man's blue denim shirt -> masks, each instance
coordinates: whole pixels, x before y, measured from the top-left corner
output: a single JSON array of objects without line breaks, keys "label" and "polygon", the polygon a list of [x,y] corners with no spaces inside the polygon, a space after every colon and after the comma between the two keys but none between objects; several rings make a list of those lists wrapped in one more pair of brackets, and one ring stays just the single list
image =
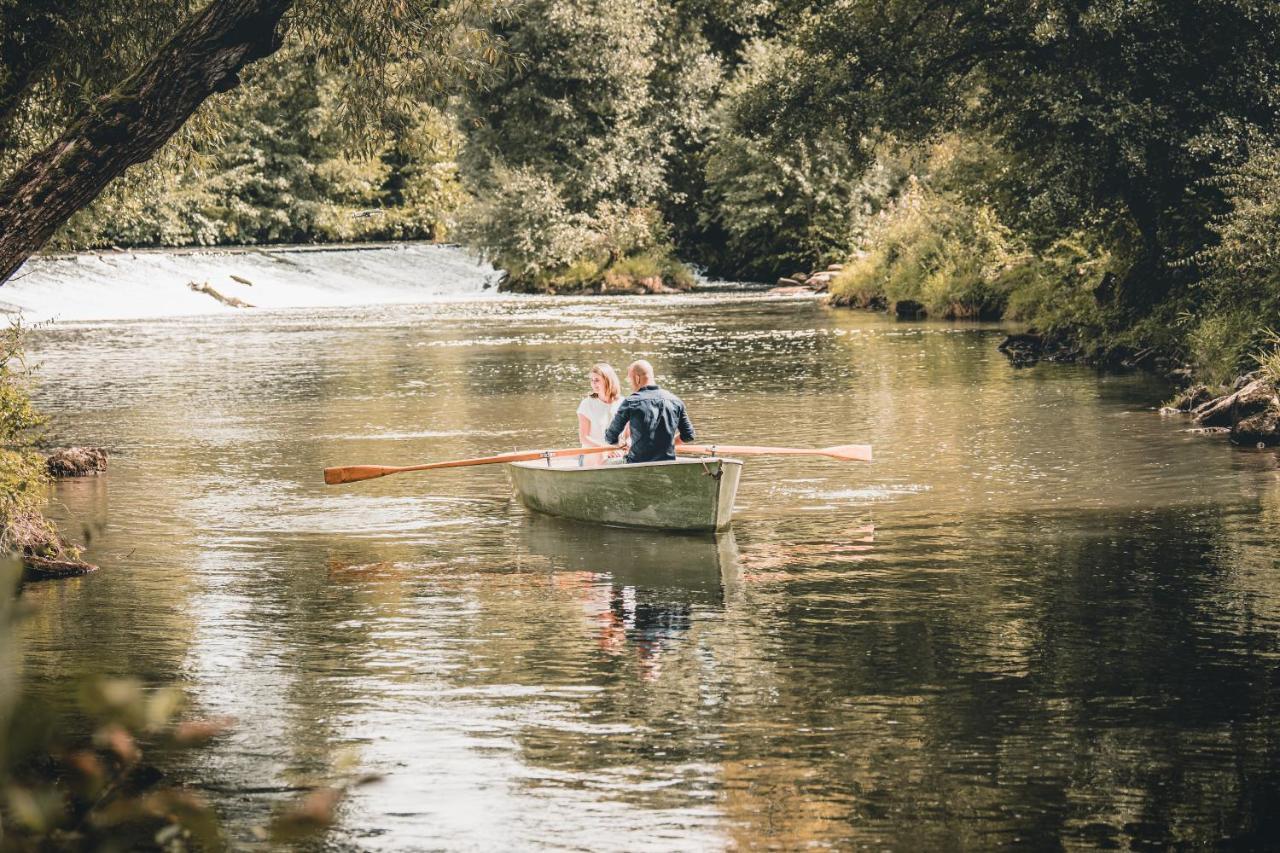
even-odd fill
[{"label": "man's blue denim shirt", "polygon": [[683,441],[689,442],[695,440],[695,433],[684,404],[679,398],[653,383],[639,389],[623,401],[605,433],[605,439],[610,444],[616,443],[624,428],[630,424],[630,449],[625,459],[629,463],[675,460],[675,438],[677,433]]}]

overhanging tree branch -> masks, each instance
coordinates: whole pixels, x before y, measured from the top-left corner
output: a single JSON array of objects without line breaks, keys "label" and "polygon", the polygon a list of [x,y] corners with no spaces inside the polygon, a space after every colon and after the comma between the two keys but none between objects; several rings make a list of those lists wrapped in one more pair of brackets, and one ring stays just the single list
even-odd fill
[{"label": "overhanging tree branch", "polygon": [[281,20],[295,0],[215,0],[188,20],[139,72],[77,116],[56,141],[35,155],[0,187],[0,284],[7,280],[32,253],[39,249],[70,216],[94,200],[110,181],[133,165],[146,161],[175,133],[210,95],[232,89],[239,84],[239,73],[247,64],[274,53],[282,44]]}]

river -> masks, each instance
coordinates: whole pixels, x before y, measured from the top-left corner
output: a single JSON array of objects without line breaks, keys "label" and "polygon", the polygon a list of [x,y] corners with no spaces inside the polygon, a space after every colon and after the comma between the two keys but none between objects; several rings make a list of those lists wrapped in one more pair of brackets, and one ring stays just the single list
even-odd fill
[{"label": "river", "polygon": [[[1150,378],[1049,364],[1014,370],[996,350],[998,326],[911,321],[734,290],[642,298],[502,297],[474,295],[415,304],[228,310],[210,316],[62,322],[35,331],[31,355],[54,439],[111,449],[107,475],[57,484],[52,510],[103,570],[83,578],[26,587],[37,614],[23,627],[25,678],[41,691],[101,670],[187,688],[198,714],[235,717],[232,734],[164,769],[213,800],[235,845],[247,846],[280,803],[345,768],[384,776],[343,803],[326,849],[706,849],[1264,846],[1280,831],[1280,543],[1280,482],[1275,453],[1233,449],[1154,411],[1169,390]],[[719,540],[582,526],[531,515],[513,502],[501,467],[409,474],[335,488],[322,485],[323,466],[360,463],[404,464],[575,442],[575,409],[593,361],[626,362],[649,357],[663,384],[683,397],[704,440],[795,445],[874,444],[874,464],[759,458],[747,462],[732,534]]]}]

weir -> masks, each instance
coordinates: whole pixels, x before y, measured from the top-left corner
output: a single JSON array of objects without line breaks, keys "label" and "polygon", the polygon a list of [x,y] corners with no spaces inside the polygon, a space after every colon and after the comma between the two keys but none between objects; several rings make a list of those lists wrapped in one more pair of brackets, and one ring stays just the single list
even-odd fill
[{"label": "weir", "polygon": [[496,294],[497,271],[458,246],[419,243],[348,246],[229,247],[220,249],[115,251],[31,258],[0,290],[0,310],[28,322],[153,318],[261,310],[384,304],[407,304],[475,298]]}]

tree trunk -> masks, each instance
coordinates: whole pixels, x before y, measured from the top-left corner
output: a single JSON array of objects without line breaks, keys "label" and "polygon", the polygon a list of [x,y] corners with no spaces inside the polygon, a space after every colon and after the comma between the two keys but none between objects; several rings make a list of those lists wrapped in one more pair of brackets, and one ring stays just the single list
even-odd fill
[{"label": "tree trunk", "polygon": [[0,186],[0,284],[7,280],[32,253],[39,249],[70,216],[93,201],[105,186],[129,167],[149,159],[212,93],[230,90],[239,84],[238,73],[244,66],[277,50],[282,42],[281,19],[295,0],[215,0],[187,21],[146,66],[74,119],[59,139],[33,157]]}]

